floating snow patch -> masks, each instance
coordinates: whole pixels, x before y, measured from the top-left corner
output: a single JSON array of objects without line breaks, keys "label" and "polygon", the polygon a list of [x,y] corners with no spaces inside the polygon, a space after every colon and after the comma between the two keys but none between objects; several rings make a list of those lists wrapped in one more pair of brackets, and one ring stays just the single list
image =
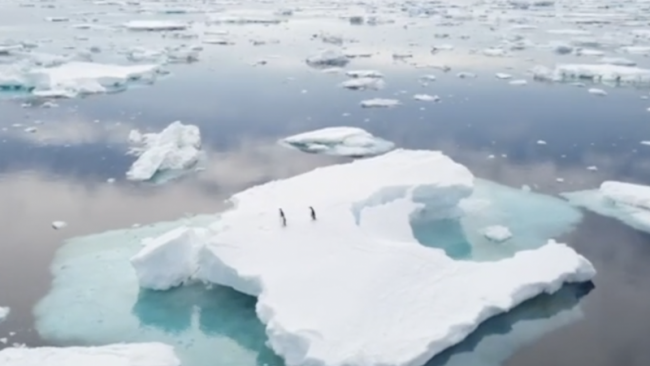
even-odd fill
[{"label": "floating snow patch", "polygon": [[650,83],[650,69],[617,65],[603,64],[561,64],[552,69],[542,66],[535,67],[532,71],[535,78],[539,80],[562,81],[589,80],[595,82],[631,84],[646,84]]},{"label": "floating snow patch", "polygon": [[194,125],[185,125],[177,121],[168,126],[159,133],[141,133],[137,130],[132,130],[129,136],[130,142],[134,145],[129,152],[139,157],[126,173],[127,179],[141,181],[155,180],[155,176],[162,174],[163,176],[179,174],[196,165],[200,157],[201,142],[200,129]]},{"label": "floating snow patch", "polygon": [[589,88],[588,91],[589,94],[600,96],[606,96],[607,94],[607,92],[605,90],[597,88]]},{"label": "floating snow patch", "polygon": [[[471,195],[474,178],[467,169],[438,152],[398,150],[382,156],[319,169],[286,180],[273,182],[238,193],[230,199],[237,207],[224,213],[212,227],[213,237],[198,255],[199,269],[195,277],[201,280],[231,287],[241,292],[258,297],[257,315],[265,325],[270,347],[290,365],[310,363],[325,365],[365,364],[370,359],[377,363],[422,365],[438,353],[462,340],[487,318],[509,310],[527,299],[545,292],[554,293],[566,282],[581,282],[590,280],[596,272],[590,263],[567,246],[552,241],[538,249],[518,252],[513,257],[496,262],[476,262],[454,261],[440,250],[424,247],[414,239],[410,226],[410,216],[426,205],[441,219],[452,217],[458,213],[460,200]],[[322,189],[343,180],[349,182],[348,189],[332,191],[327,195],[318,194]],[[278,225],[277,207],[282,207],[288,217],[288,227]],[[305,206],[308,202],[318,210],[318,222],[311,222]],[[326,301],[341,298],[354,299],[355,307],[346,302],[321,306]],[[468,283],[475,284],[459,298],[457,289]],[[301,260],[286,261],[287,255]],[[386,296],[398,292],[401,296]]]},{"label": "floating snow patch", "polygon": [[512,77],[512,75],[511,74],[503,73],[496,73],[495,76],[499,79],[511,79]]},{"label": "floating snow patch", "polygon": [[599,189],[565,193],[562,194],[571,204],[585,208],[602,215],[615,218],[630,226],[643,231],[650,232],[650,186],[613,181],[607,181],[602,183]]},{"label": "floating snow patch", "polygon": [[340,50],[332,49],[324,50],[306,59],[306,63],[313,67],[342,67],[346,66],[349,62],[349,58]]},{"label": "floating snow patch", "polygon": [[50,347],[28,348],[6,348],[0,351],[0,364],[4,366],[29,366],[33,365],[46,366],[70,366],[74,365],[121,366],[180,366],[180,361],[175,355],[173,347],[162,343],[134,344],[121,344],[96,347]]},{"label": "floating snow patch", "polygon": [[288,146],[305,152],[330,155],[359,157],[379,155],[387,152],[395,148],[393,143],[377,137],[362,129],[353,127],[331,127],[295,135],[279,140],[282,145]]},{"label": "floating snow patch", "polygon": [[10,312],[10,308],[8,307],[4,307],[0,306],[0,323],[4,321],[6,319]]},{"label": "floating snow patch", "polygon": [[368,89],[377,90],[384,88],[385,84],[384,80],[380,78],[372,77],[363,77],[359,78],[355,78],[341,82],[340,86],[347,89],[356,90],[364,90]]},{"label": "floating snow patch", "polygon": [[426,94],[417,94],[413,96],[414,100],[429,102],[435,101],[439,101],[440,99],[440,97],[436,95],[434,96]]},{"label": "floating snow patch", "polygon": [[158,65],[131,65],[127,66],[82,62],[69,62],[53,67],[31,69],[24,76],[29,87],[35,95],[51,97],[74,97],[80,95],[110,92],[124,89],[129,82],[153,80],[160,70]]},{"label": "floating snow patch", "polygon": [[124,27],[130,30],[135,31],[173,31],[184,30],[188,28],[188,24],[175,21],[161,20],[134,20],[128,22],[124,24]]},{"label": "floating snow patch", "polygon": [[399,100],[395,99],[373,98],[375,99],[370,99],[360,102],[361,107],[366,108],[388,108],[395,107],[401,104]]},{"label": "floating snow patch", "polygon": [[497,242],[503,242],[511,238],[512,234],[508,228],[504,226],[491,226],[483,229],[483,235],[490,240]]}]

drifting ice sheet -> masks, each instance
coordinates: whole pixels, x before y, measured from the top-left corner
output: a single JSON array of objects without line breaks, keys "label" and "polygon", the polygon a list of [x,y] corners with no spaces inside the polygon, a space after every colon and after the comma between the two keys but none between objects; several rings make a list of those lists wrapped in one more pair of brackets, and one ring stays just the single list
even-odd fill
[{"label": "drifting ice sheet", "polygon": [[[441,250],[424,247],[414,239],[409,220],[424,205],[442,219],[458,213],[458,203],[472,193],[473,177],[469,171],[438,152],[397,150],[382,156],[319,169],[286,180],[273,182],[244,191],[232,197],[235,208],[223,214],[211,229],[214,235],[199,253],[197,279],[229,286],[241,292],[258,297],[257,315],[265,325],[270,347],[290,365],[348,365],[385,364],[414,366],[421,365],[438,353],[462,340],[487,318],[511,309],[523,301],[544,292],[555,292],[566,282],[588,281],[596,273],[590,263],[567,246],[552,241],[538,249],[519,252],[510,258],[494,262],[469,262],[452,260]],[[278,222],[277,207],[283,207],[289,225],[284,229]],[[313,223],[308,217],[307,205],[314,205],[319,220]],[[156,288],[173,287],[160,276]],[[154,269],[158,265],[153,258],[145,268]],[[140,279],[151,274],[139,272]],[[324,189],[335,185],[337,190]]]},{"label": "drifting ice sheet", "polygon": [[630,226],[643,231],[650,232],[650,186],[613,181],[607,181],[602,183],[599,189],[565,193],[561,194],[572,204],[583,207],[602,215],[615,218]]},{"label": "drifting ice sheet", "polygon": [[394,148],[393,143],[374,136],[368,132],[362,129],[353,127],[331,127],[290,136],[281,140],[280,144],[294,148],[309,153],[315,153],[338,156],[345,156],[358,157],[378,155],[388,152]]},{"label": "drifting ice sheet", "polygon": [[173,347],[160,343],[143,343],[141,344],[122,344],[97,347],[65,347],[61,348],[55,347],[29,348],[6,348],[0,351],[0,366],[72,366],[76,365],[83,366],[89,365],[100,366],[180,366],[180,362],[175,355]]},{"label": "drifting ice sheet", "polygon": [[192,167],[198,162],[200,156],[201,140],[199,128],[193,125],[185,125],[177,121],[171,124],[159,133],[151,133],[143,134],[136,130],[132,130],[129,136],[129,141],[135,145],[130,152],[140,157],[132,165],[126,175],[129,180],[145,181],[150,180],[158,173],[183,171]]}]

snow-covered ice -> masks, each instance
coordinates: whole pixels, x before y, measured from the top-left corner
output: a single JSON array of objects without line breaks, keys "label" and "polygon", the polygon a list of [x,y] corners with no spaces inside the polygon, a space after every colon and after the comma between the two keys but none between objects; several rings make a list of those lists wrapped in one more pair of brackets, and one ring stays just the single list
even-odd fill
[{"label": "snow-covered ice", "polygon": [[130,30],[137,31],[172,31],[185,30],[189,26],[185,23],[175,21],[165,20],[134,20],[128,22],[124,24],[124,27]]},{"label": "snow-covered ice", "polygon": [[178,173],[193,167],[199,161],[201,149],[201,137],[199,128],[194,125],[186,125],[177,120],[158,133],[142,133],[137,130],[132,130],[129,136],[129,141],[134,145],[129,152],[139,157],[125,174],[129,180],[143,181],[152,180],[157,173]]},{"label": "snow-covered ice", "polygon": [[345,66],[349,63],[349,59],[341,50],[335,49],[326,49],[328,50],[323,50],[307,58],[307,64],[314,67],[341,67]]},{"label": "snow-covered ice", "polygon": [[650,186],[614,181],[604,181],[598,189],[563,193],[562,196],[566,198],[570,203],[590,210],[602,215],[615,218],[630,226],[643,231],[650,232]]},{"label": "snow-covered ice", "polygon": [[95,347],[46,347],[32,348],[16,347],[0,350],[0,365],[7,366],[61,366],[84,365],[107,366],[180,366],[180,361],[175,355],[173,347],[162,343],[136,343],[134,344],[120,344]]},{"label": "snow-covered ice", "polygon": [[606,96],[607,94],[607,92],[605,90],[597,88],[589,88],[588,91],[589,94],[600,96]]},{"label": "snow-covered ice", "polygon": [[496,225],[495,226],[491,226],[484,229],[483,232],[484,236],[489,239],[496,242],[502,242],[507,240],[511,238],[512,234],[508,228],[504,226]]},{"label": "snow-covered ice", "polygon": [[377,137],[362,129],[354,127],[330,127],[295,135],[279,140],[282,145],[289,146],[305,152],[339,156],[347,156],[358,157],[378,155],[392,150],[395,147],[393,143]]},{"label": "snow-covered ice", "polygon": [[429,102],[435,101],[439,101],[440,99],[440,97],[436,95],[422,94],[417,94],[413,96],[414,100]]},{"label": "snow-covered ice", "polygon": [[[596,272],[591,264],[568,246],[551,241],[537,249],[521,251],[509,258],[494,262],[456,261],[447,256],[444,251],[425,247],[414,238],[409,221],[412,215],[428,213],[441,220],[459,215],[461,201],[472,194],[475,180],[469,171],[438,152],[397,150],[382,156],[319,169],[289,179],[269,183],[238,193],[231,198],[235,208],[222,214],[211,229],[213,235],[197,255],[198,269],[193,278],[230,287],[258,298],[257,315],[265,325],[270,347],[290,365],[342,365],[375,363],[421,366],[435,355],[465,338],[483,321],[492,316],[509,310],[526,300],[544,292],[553,293],[565,283],[589,281]],[[149,264],[138,269],[155,273],[138,273],[139,277],[155,277],[156,258],[151,257]],[[277,207],[283,208],[288,220],[287,228],[278,224]],[[168,282],[166,277],[159,275],[156,288],[173,287],[178,281]],[[318,222],[310,221],[307,210],[309,204],[318,211]],[[346,181],[345,187],[323,194],[325,188]],[[472,289],[459,296],[458,288],[467,288],[470,282]],[[355,301],[331,302],[343,298]]]},{"label": "snow-covered ice", "polygon": [[395,107],[401,104],[399,100],[395,99],[377,98],[372,99],[364,100],[360,103],[361,107],[366,108],[386,108]]},{"label": "snow-covered ice", "polygon": [[53,221],[51,224],[52,228],[56,229],[57,230],[65,228],[68,225],[67,222],[63,221]]},{"label": "snow-covered ice", "polygon": [[340,85],[344,88],[354,90],[360,90],[371,89],[378,90],[384,88],[385,84],[384,80],[380,78],[374,77],[359,77],[344,81]]},{"label": "snow-covered ice", "polygon": [[584,79],[596,82],[612,82],[624,84],[646,84],[650,83],[650,69],[636,67],[606,64],[559,64],[552,69],[542,66],[535,67],[532,71],[536,79],[555,81],[572,81]]}]

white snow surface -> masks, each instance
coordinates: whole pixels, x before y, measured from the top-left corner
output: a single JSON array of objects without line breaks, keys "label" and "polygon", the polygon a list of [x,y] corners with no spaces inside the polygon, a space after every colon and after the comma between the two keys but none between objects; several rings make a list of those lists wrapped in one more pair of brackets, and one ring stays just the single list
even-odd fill
[{"label": "white snow surface", "polygon": [[138,156],[137,160],[133,163],[126,175],[129,180],[144,181],[152,179],[157,172],[170,171],[179,171],[191,168],[198,162],[200,156],[201,142],[200,129],[194,125],[186,125],[177,120],[158,133],[141,133],[137,130],[132,130],[129,136],[130,142],[134,145],[129,152]]},{"label": "white snow surface", "polygon": [[377,155],[390,151],[395,147],[393,143],[375,136],[368,132],[360,128],[352,127],[330,127],[290,136],[280,140],[280,144],[294,148],[305,152],[339,156],[348,156],[357,157]]},{"label": "white snow surface", "polygon": [[176,356],[172,346],[160,343],[136,343],[134,344],[120,344],[97,347],[51,347],[29,348],[6,348],[0,351],[0,366],[68,366],[79,365],[108,366],[180,366],[180,361]]},{"label": "white snow surface", "polygon": [[[248,189],[231,197],[234,208],[222,214],[211,228],[211,236],[197,253],[195,279],[227,286],[258,298],[256,313],[265,326],[269,345],[290,366],[392,365],[419,366],[441,351],[461,341],[489,317],[509,310],[525,300],[544,292],[555,292],[566,282],[582,282],[592,278],[596,272],[590,263],[568,246],[552,241],[538,249],[519,252],[510,258],[493,262],[454,261],[442,250],[423,246],[414,239],[409,219],[424,205],[439,218],[457,216],[460,202],[472,193],[474,178],[469,170],[439,152],[396,150],[381,156],[318,169],[289,179],[272,182]],[[165,264],[157,263],[157,256],[147,256],[150,242],[139,256],[142,264],[136,271],[149,270],[153,273],[138,273],[139,278],[150,277],[152,286],[161,289],[173,287],[179,281],[156,275]],[[281,227],[277,209],[284,209],[288,225]],[[315,208],[319,220],[311,221],[308,206]],[[191,247],[178,241],[166,249],[177,251],[172,246]],[[186,269],[188,273],[194,271],[191,263]],[[195,262],[182,260],[179,265]]]}]

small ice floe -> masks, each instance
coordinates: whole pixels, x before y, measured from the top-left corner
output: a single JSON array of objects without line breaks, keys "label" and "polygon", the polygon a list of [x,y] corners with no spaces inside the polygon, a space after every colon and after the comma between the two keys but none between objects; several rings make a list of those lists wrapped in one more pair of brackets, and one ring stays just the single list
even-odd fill
[{"label": "small ice floe", "polygon": [[329,44],[342,45],[344,42],[344,38],[342,37],[343,36],[326,33],[322,33],[315,37],[319,39],[323,42]]},{"label": "small ice floe", "polygon": [[199,160],[201,145],[200,129],[194,125],[184,125],[179,120],[169,125],[159,133],[141,133],[137,130],[132,130],[129,136],[129,141],[134,145],[128,152],[139,157],[131,166],[126,175],[128,180],[143,181],[153,180],[156,174],[170,173],[175,174],[183,172],[195,166]]},{"label": "small ice floe", "polygon": [[10,308],[8,307],[4,307],[0,306],[0,323],[4,321],[6,319],[10,312]]},{"label": "small ice floe", "polygon": [[219,38],[211,37],[213,38],[209,38],[203,39],[202,43],[206,44],[217,45],[232,45],[236,44],[232,41],[228,39],[224,38]]},{"label": "small ice floe", "polygon": [[327,49],[329,50],[324,50],[306,59],[307,64],[313,67],[344,67],[349,63],[349,59],[342,51],[333,49]]},{"label": "small ice floe", "polygon": [[437,53],[441,51],[450,51],[454,49],[454,46],[450,44],[443,44],[439,45],[433,46],[431,48],[431,53]]},{"label": "small ice floe", "polygon": [[413,96],[413,99],[420,101],[431,102],[435,102],[440,100],[440,97],[436,95],[422,94],[417,94]]},{"label": "small ice floe", "polygon": [[67,17],[46,17],[45,20],[49,22],[59,23],[60,22],[68,22],[69,20],[69,18]]},{"label": "small ice floe", "polygon": [[602,56],[606,53],[604,51],[592,49],[586,49],[580,48],[575,51],[577,56]]},{"label": "small ice floe", "polygon": [[593,171],[597,171],[599,169],[595,166],[589,166],[588,165],[587,170]]},{"label": "small ice floe", "polygon": [[67,222],[63,221],[53,221],[51,224],[52,228],[53,228],[57,230],[62,229],[68,226]]},{"label": "small ice floe", "polygon": [[347,77],[358,78],[383,78],[383,74],[381,72],[374,70],[351,70],[346,72]]},{"label": "small ice floe", "polygon": [[189,24],[175,21],[161,20],[134,20],[125,23],[123,25],[126,29],[134,31],[176,31],[188,29],[188,25]]},{"label": "small ice floe", "polygon": [[299,134],[287,137],[279,141],[280,145],[291,147],[304,152],[310,153],[340,156],[360,157],[375,156],[388,152],[394,148],[393,143],[375,136],[362,129],[353,127],[331,127]]},{"label": "small ice floe", "polygon": [[388,108],[397,106],[401,104],[399,100],[395,99],[375,98],[374,99],[370,99],[360,102],[361,107],[366,108]]},{"label": "small ice floe", "polygon": [[546,141],[542,140],[538,140],[536,143],[539,145],[546,145],[547,143]]},{"label": "small ice floe", "polygon": [[564,178],[562,178],[558,177],[557,179],[556,177],[556,181],[562,183],[560,182],[564,182]]},{"label": "small ice floe", "polygon": [[507,56],[507,52],[503,49],[499,48],[487,48],[482,51],[482,52],[485,56],[494,57],[500,57]]},{"label": "small ice floe", "polygon": [[208,20],[208,24],[224,24],[243,25],[260,24],[265,25],[269,25],[280,24],[286,20],[276,17],[267,17],[245,16],[229,16],[213,15],[209,15]]},{"label": "small ice floe", "polygon": [[420,77],[420,81],[425,82],[432,82],[437,80],[437,78],[435,75],[429,74],[428,75],[424,75]]},{"label": "small ice floe", "polygon": [[380,78],[364,77],[362,78],[355,78],[345,81],[340,84],[341,87],[352,90],[369,90],[367,89],[378,90],[384,88],[385,84],[384,80]]},{"label": "small ice floe", "polygon": [[33,133],[37,132],[37,128],[35,127],[28,127],[23,130],[28,133]]},{"label": "small ice floe", "polygon": [[607,94],[607,92],[605,90],[597,88],[589,88],[588,91],[590,94],[598,96],[606,96]]},{"label": "small ice floe", "polygon": [[509,84],[515,86],[522,86],[527,85],[527,80],[523,79],[515,79],[517,80],[513,80],[509,81]]},{"label": "small ice floe", "polygon": [[639,142],[643,145],[650,146],[650,141],[646,140]]},{"label": "small ice floe", "polygon": [[580,29],[550,29],[545,32],[552,34],[558,35],[575,36],[587,36],[592,34],[591,32],[586,30]]},{"label": "small ice floe", "polygon": [[495,225],[487,227],[483,230],[483,234],[486,238],[490,240],[498,243],[506,241],[512,237],[512,233],[507,227],[499,225]]},{"label": "small ice floe", "polygon": [[626,47],[621,47],[619,50],[620,52],[635,55],[640,55],[645,56],[650,55],[650,46],[624,46]]},{"label": "small ice floe", "polygon": [[506,79],[511,79],[512,77],[512,75],[507,73],[497,73],[495,74],[496,78],[505,80]]}]

